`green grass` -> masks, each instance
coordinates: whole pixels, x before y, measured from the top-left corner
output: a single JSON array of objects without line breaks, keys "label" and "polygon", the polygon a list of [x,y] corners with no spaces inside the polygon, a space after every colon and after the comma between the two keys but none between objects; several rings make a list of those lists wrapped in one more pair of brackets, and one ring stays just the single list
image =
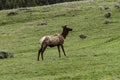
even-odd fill
[{"label": "green grass", "polygon": [[[36,7],[31,7],[30,11],[16,9],[8,10],[4,10],[0,11],[0,49],[12,52],[16,53],[15,54],[14,58],[2,59],[0,61],[0,80],[119,80],[120,78],[120,63],[119,65],[120,57],[120,19],[120,11],[114,7],[115,0],[111,0],[101,1],[97,0],[97,1],[90,3],[80,3],[78,2],[65,4]],[[66,24],[69,25],[73,30],[68,36],[64,44],[67,57],[64,56],[62,52],[61,51],[62,56],[60,59],[58,56],[58,52],[56,47],[52,48],[48,47],[44,54],[44,61],[40,60],[38,63],[37,58],[37,52],[39,48],[39,40],[42,36],[49,35],[57,33],[60,33],[62,29],[61,26]],[[111,23],[107,24],[103,24],[105,20],[104,15],[104,14],[109,11],[112,13],[112,17],[110,19]],[[104,10],[100,11],[99,6],[105,6],[103,5],[107,5],[111,8],[110,9],[106,11]],[[17,15],[13,16],[7,16],[7,13],[13,11],[14,11],[18,13]],[[80,33],[81,34],[86,34],[87,38],[83,40],[79,38]],[[43,22],[47,22],[47,25],[38,25]],[[48,10],[48,12],[44,11]]]}]

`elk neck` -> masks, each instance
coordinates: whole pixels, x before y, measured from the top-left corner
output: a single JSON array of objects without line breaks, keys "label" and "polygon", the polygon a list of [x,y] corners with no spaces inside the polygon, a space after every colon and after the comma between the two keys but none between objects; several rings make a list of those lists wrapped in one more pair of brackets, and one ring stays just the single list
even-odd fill
[{"label": "elk neck", "polygon": [[61,34],[64,38],[65,39],[67,37],[68,33],[68,31],[64,30],[63,31]]}]

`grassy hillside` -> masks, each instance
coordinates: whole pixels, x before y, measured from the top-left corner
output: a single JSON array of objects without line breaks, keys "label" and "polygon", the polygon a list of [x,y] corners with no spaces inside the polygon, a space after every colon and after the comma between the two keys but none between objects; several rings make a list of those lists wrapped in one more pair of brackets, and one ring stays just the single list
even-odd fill
[{"label": "grassy hillside", "polygon": [[[106,1],[96,0],[98,1],[90,2],[76,2],[60,4],[47,6],[37,7],[31,7],[30,9],[24,10],[19,9],[5,10],[0,11],[0,49],[12,52],[16,53],[14,54],[14,58],[2,59],[0,61],[0,80],[119,80],[120,78],[120,22],[120,10],[115,8],[114,5],[117,1],[113,0],[104,0]],[[67,56],[67,57],[64,56],[62,52],[61,51],[62,56],[60,59],[58,56],[58,52],[56,47],[52,48],[48,47],[44,54],[44,61],[37,61],[37,52],[40,46],[39,44],[39,40],[42,36],[49,35],[57,33],[60,33],[62,30],[61,26],[66,24],[72,28],[73,30],[68,36],[66,40],[65,41],[65,49]],[[103,15],[107,12],[111,12],[112,14],[111,18],[109,19],[110,23],[108,24],[104,24],[105,19]],[[100,10],[100,6],[103,6],[106,5],[111,9],[105,10]],[[88,38],[84,39],[80,39],[79,36],[81,34],[86,34]],[[19,13],[13,16],[8,16],[6,15],[10,12],[15,12]],[[42,23],[46,23],[45,25]]]}]

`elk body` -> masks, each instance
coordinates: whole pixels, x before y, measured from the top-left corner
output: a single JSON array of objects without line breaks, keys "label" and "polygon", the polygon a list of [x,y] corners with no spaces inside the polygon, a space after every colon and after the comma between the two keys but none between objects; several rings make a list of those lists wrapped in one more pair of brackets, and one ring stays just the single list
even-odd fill
[{"label": "elk body", "polygon": [[63,46],[64,42],[64,40],[67,36],[70,30],[71,32],[72,30],[72,29],[67,27],[67,25],[63,26],[62,25],[63,30],[61,34],[56,34],[48,36],[46,36],[42,37],[40,41],[41,45],[41,47],[38,51],[38,59],[37,59],[39,62],[39,57],[41,53],[41,57],[43,61],[43,54],[47,47],[50,46],[48,47],[53,47],[57,46],[59,54],[59,57],[61,57],[60,52],[60,46],[62,50],[65,56],[66,56],[64,48],[64,44]]}]

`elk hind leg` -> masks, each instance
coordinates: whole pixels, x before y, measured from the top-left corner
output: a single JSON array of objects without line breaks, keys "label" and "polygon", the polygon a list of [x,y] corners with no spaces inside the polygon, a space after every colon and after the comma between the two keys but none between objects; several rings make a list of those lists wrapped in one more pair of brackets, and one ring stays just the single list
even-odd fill
[{"label": "elk hind leg", "polygon": [[41,47],[38,52],[38,60],[39,62],[39,58],[42,48],[42,47]]},{"label": "elk hind leg", "polygon": [[47,45],[44,45],[41,52],[41,56],[42,60],[44,60],[43,55],[43,54],[47,47]]}]

